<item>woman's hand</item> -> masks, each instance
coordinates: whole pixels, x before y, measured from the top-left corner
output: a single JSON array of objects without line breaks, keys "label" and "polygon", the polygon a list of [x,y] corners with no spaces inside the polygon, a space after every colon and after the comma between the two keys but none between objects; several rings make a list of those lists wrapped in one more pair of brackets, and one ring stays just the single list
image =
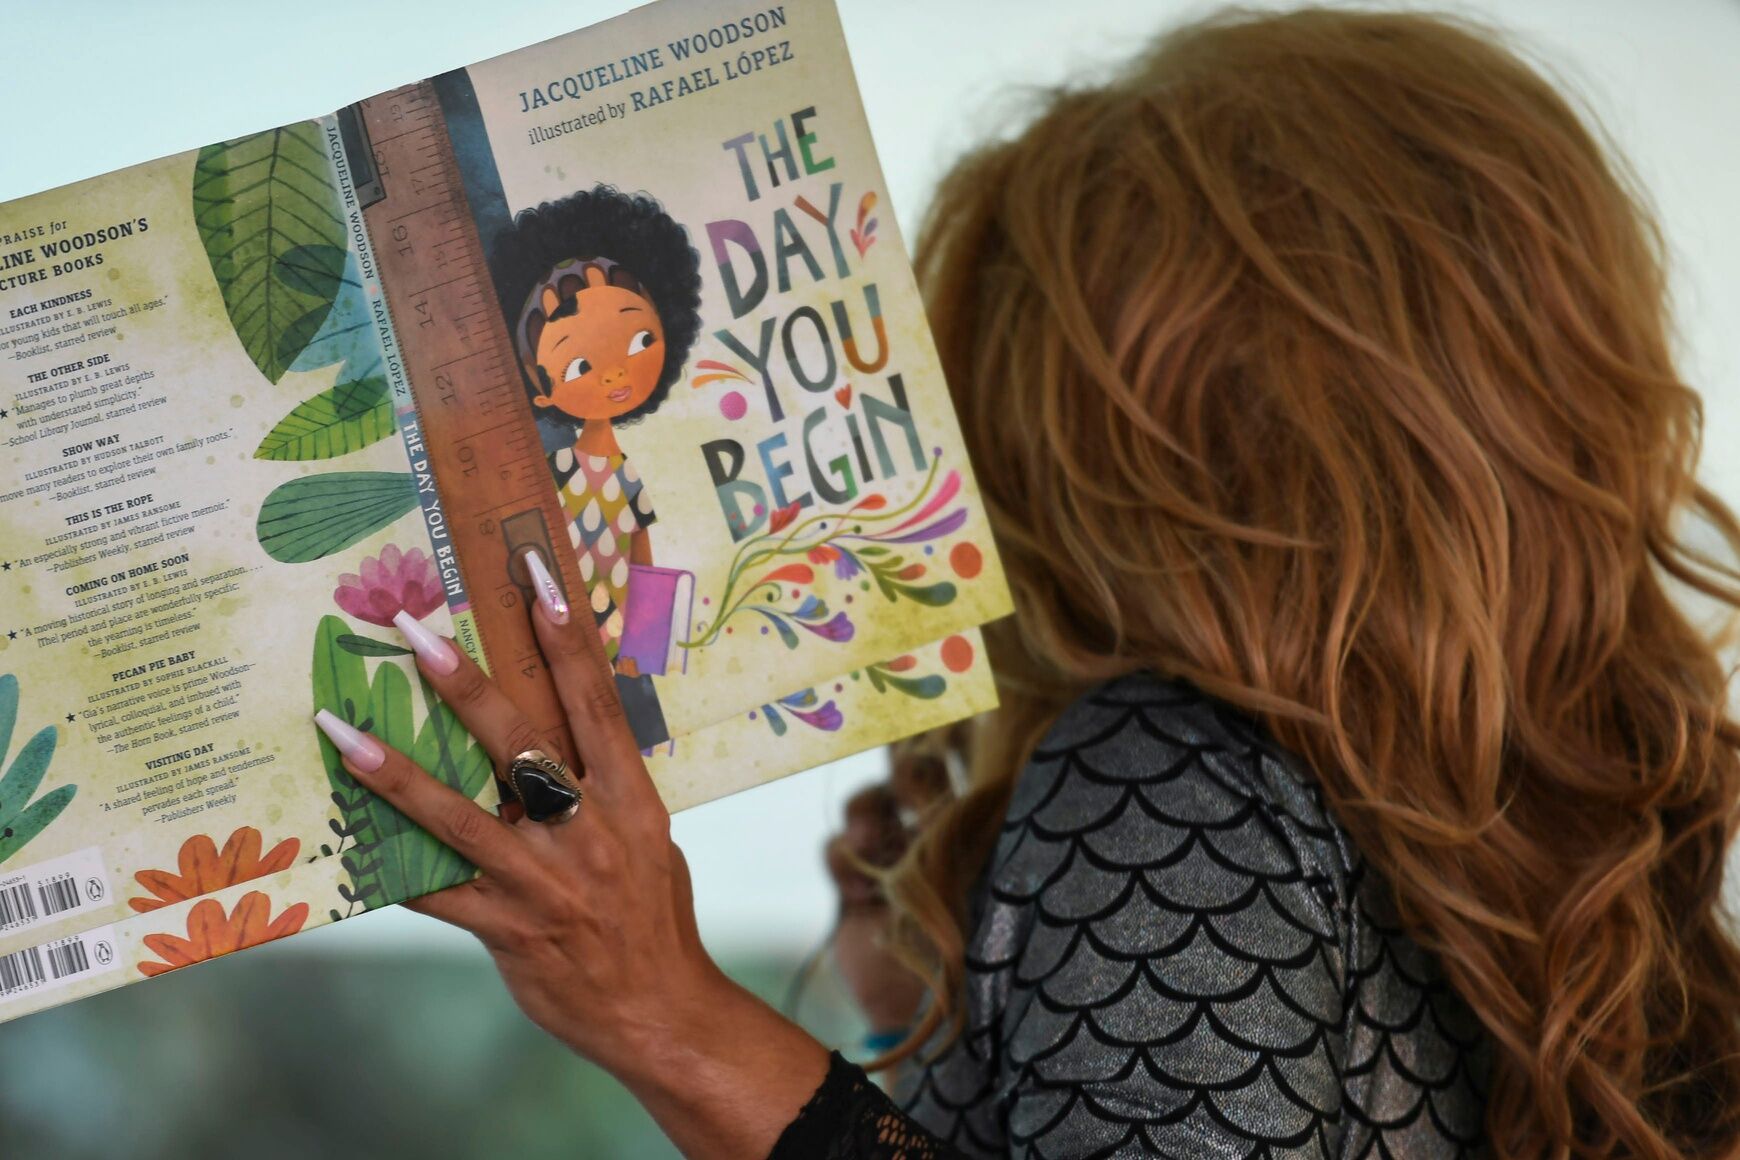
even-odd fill
[{"label": "woman's hand", "polygon": [[[616,1076],[641,1100],[685,1154],[697,1157],[763,1157],[827,1072],[827,1050],[723,975],[700,944],[687,865],[670,836],[669,817],[628,728],[597,632],[585,610],[572,618],[541,563],[527,555],[540,594],[532,619],[584,768],[582,801],[573,820],[554,825],[497,817],[437,780],[377,739],[322,719],[354,777],[476,865],[483,874],[472,882],[404,903],[412,909],[469,930],[486,945],[518,1005],[534,1022]],[[406,616],[399,623],[426,678],[500,768],[527,749],[563,750],[537,731],[504,692],[454,645]]]},{"label": "woman's hand", "polygon": [[924,993],[923,981],[890,950],[887,941],[892,917],[890,905],[873,871],[891,867],[909,847],[917,821],[948,793],[947,769],[940,754],[913,744],[896,745],[889,781],[862,789],[846,803],[843,829],[826,843],[824,860],[840,894],[839,918],[832,949],[842,977],[876,1036],[901,1032],[912,1023]]}]

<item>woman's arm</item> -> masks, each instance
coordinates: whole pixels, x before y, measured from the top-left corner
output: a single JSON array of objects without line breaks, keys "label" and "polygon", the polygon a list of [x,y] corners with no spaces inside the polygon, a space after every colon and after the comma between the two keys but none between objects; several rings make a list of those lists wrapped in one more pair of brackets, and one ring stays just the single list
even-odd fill
[{"label": "woman's arm", "polygon": [[[405,904],[410,908],[470,930],[486,945],[520,1009],[541,1027],[616,1076],[644,1105],[683,1153],[697,1160],[764,1158],[822,1084],[830,1065],[828,1049],[722,974],[700,944],[687,865],[670,836],[669,817],[627,727],[598,635],[587,616],[571,617],[547,577],[532,619],[584,769],[582,804],[573,820],[552,826],[494,815],[425,773],[405,756],[340,722],[322,721],[354,776],[480,868],[481,878]],[[564,750],[534,728],[506,695],[454,645],[406,617],[399,625],[416,651],[419,669],[501,768],[524,749]],[[923,1157],[929,1153],[845,1153],[841,1156]]]},{"label": "woman's arm", "polygon": [[[1269,756],[1224,726],[1212,705],[1196,691],[1135,676],[1067,710],[1019,777],[986,881],[984,910],[967,951],[969,1005],[963,1043],[918,1077],[909,1106],[944,1138],[993,1142],[1009,1154],[1067,1160],[1109,1155],[1322,1157],[1341,1154],[1364,1108],[1346,1097],[1369,1086],[1357,1069],[1384,1066],[1350,1046],[1347,989],[1362,966],[1348,956],[1351,905],[1340,834]],[[1405,1103],[1372,1108],[1377,1118],[1398,1117],[1423,1100],[1414,1090]],[[1415,1135],[1395,1155],[1426,1154]],[[1382,1014],[1404,1017],[1409,1005]]]}]

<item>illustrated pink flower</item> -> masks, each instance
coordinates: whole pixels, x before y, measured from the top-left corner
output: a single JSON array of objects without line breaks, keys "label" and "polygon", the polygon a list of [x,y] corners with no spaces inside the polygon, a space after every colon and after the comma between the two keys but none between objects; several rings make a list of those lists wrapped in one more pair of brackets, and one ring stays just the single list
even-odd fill
[{"label": "illustrated pink flower", "polygon": [[352,616],[379,626],[390,626],[401,608],[420,620],[439,607],[443,600],[443,588],[433,560],[419,548],[403,551],[396,545],[389,544],[375,557],[364,557],[357,572],[342,574],[333,598],[339,607]]}]

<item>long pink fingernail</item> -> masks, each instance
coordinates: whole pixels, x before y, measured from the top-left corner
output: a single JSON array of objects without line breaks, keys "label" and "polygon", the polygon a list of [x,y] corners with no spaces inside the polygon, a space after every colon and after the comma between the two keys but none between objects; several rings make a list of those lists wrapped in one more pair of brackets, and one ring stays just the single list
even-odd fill
[{"label": "long pink fingernail", "polygon": [[317,725],[345,758],[356,768],[364,772],[371,772],[381,767],[385,760],[385,752],[379,743],[326,709],[320,709],[313,718]]},{"label": "long pink fingernail", "polygon": [[554,579],[536,550],[528,549],[524,555],[525,564],[532,577],[535,594],[547,617],[555,624],[567,624],[569,616],[569,607]]},{"label": "long pink fingernail", "polygon": [[457,652],[448,642],[432,631],[406,610],[401,609],[393,618],[393,623],[410,643],[417,654],[435,673],[442,675],[450,674],[456,670],[459,664]]}]

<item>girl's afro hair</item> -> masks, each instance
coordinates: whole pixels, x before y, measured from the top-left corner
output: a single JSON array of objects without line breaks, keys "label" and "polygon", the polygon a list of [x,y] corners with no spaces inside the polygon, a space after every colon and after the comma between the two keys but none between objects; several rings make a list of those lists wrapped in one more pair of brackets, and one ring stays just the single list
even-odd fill
[{"label": "girl's afro hair", "polygon": [[[655,308],[664,328],[665,355],[661,377],[645,403],[614,420],[617,425],[631,423],[657,410],[683,369],[700,327],[700,255],[689,243],[686,231],[648,194],[627,194],[603,184],[521,211],[495,239],[491,263],[509,330],[514,330],[529,294],[562,262],[572,259],[608,258],[631,274]],[[565,420],[566,433],[547,430],[550,416],[539,414],[547,442],[564,434],[570,442],[578,421]],[[538,385],[527,380],[527,391],[535,393]]]}]

